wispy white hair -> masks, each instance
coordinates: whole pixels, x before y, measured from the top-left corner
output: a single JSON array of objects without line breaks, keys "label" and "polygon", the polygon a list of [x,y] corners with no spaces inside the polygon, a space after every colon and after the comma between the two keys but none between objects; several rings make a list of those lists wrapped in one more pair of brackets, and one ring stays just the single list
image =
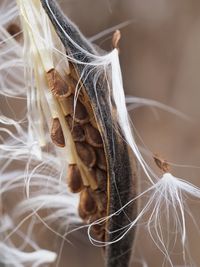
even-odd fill
[{"label": "wispy white hair", "polygon": [[[44,72],[53,66],[53,59],[56,59],[56,65],[62,64],[64,60],[66,65],[68,59],[75,60],[66,56],[60,42],[56,48],[54,41],[56,38],[44,11],[37,5],[39,1],[18,1],[22,18],[27,23],[24,33],[25,43],[18,42],[9,34],[6,28],[9,23],[17,18],[18,10],[14,2],[4,1],[0,4],[0,33],[2,38],[0,48],[0,94],[7,99],[18,99],[22,101],[27,100],[27,109],[23,110],[21,119],[6,115],[3,110],[0,117],[1,126],[0,131],[1,144],[0,149],[0,194],[1,198],[19,190],[25,189],[18,203],[14,203],[14,210],[6,210],[6,203],[2,200],[2,215],[0,234],[0,259],[3,263],[18,266],[36,266],[56,261],[56,253],[42,249],[31,237],[27,239],[21,234],[27,244],[31,245],[32,251],[28,252],[16,246],[12,240],[13,235],[20,233],[20,226],[26,221],[35,216],[47,227],[57,235],[62,236],[59,232],[51,227],[51,223],[56,221],[65,231],[72,225],[77,225],[81,223],[77,213],[78,199],[76,195],[70,193],[65,182],[67,167],[67,162],[63,156],[64,151],[56,148],[51,144],[47,133],[49,125],[49,118],[45,115],[60,116],[56,105],[43,79]],[[148,219],[145,223],[154,242],[164,254],[164,258],[171,266],[175,266],[171,259],[169,239],[163,235],[166,229],[170,231],[170,225],[173,224],[175,234],[174,239],[179,238],[183,248],[183,257],[185,252],[187,233],[185,221],[185,213],[188,212],[185,195],[190,195],[200,199],[200,189],[191,184],[168,173],[159,176],[151,169],[142,156],[134,138],[129,117],[126,108],[118,51],[114,49],[109,53],[99,56],[84,51],[86,55],[92,58],[91,64],[97,72],[94,80],[94,88],[98,79],[99,69],[107,70],[108,65],[111,69],[111,77],[114,102],[117,108],[117,117],[126,141],[142,167],[150,183],[149,188],[137,196],[115,213],[89,225],[88,232],[91,242],[98,246],[104,246],[118,241],[143,218],[147,215]],[[132,204],[135,200],[147,196],[147,202],[140,210],[135,220],[122,229],[118,229],[118,239],[114,240],[109,243],[102,243],[94,239],[91,235],[90,230],[93,225],[108,220],[114,216],[119,216],[126,206]],[[44,209],[50,212],[45,218],[41,218],[40,213]],[[26,60],[23,56],[23,47],[28,54],[32,56]],[[138,103],[138,99],[129,98],[128,102]],[[161,218],[164,211],[166,216],[165,225]],[[38,33],[37,29],[38,25],[45,25]],[[28,15],[33,19],[33,26],[28,20]],[[152,101],[152,105],[167,108]],[[75,63],[84,64],[87,70],[87,63],[75,61]],[[19,223],[15,224],[15,219],[21,219]],[[143,99],[139,104],[145,104]],[[35,21],[37,28],[33,27]],[[82,50],[78,44],[74,44]],[[143,266],[147,266],[145,260]],[[25,13],[29,10],[29,15]]]},{"label": "wispy white hair", "polygon": [[[62,160],[62,151],[57,150],[50,143],[47,151],[42,151],[38,137],[35,133],[35,128],[31,114],[31,102],[34,101],[33,94],[30,89],[30,85],[33,81],[27,83],[24,75],[27,64],[23,56],[23,40],[18,41],[9,34],[7,27],[16,20],[19,24],[18,9],[15,1],[9,1],[5,0],[0,2],[0,91],[1,99],[4,100],[4,108],[1,108],[0,121],[0,211],[0,262],[6,266],[14,266],[18,267],[31,266],[35,267],[54,262],[57,256],[55,252],[49,251],[41,248],[35,239],[31,229],[28,237],[24,234],[20,233],[20,227],[27,221],[30,225],[30,219],[35,216],[43,223],[58,235],[60,235],[58,230],[51,229],[52,222],[56,222],[62,230],[74,225],[82,223],[77,212],[78,200],[77,196],[69,192],[65,181],[66,177],[67,165],[66,161]],[[20,236],[24,243],[23,247],[18,247],[12,239]],[[44,209],[48,211],[46,218],[41,218],[38,213]],[[6,199],[10,199],[12,203],[13,209],[8,208]],[[20,191],[20,198],[16,201],[12,196]],[[15,115],[17,109],[14,104],[17,103],[22,109]]]}]

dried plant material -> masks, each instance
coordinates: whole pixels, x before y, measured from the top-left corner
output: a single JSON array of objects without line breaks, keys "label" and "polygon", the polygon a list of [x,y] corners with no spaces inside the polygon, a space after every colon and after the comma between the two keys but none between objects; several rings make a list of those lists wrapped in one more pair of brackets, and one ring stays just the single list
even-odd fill
[{"label": "dried plant material", "polygon": [[[30,123],[30,129],[34,129],[32,136],[38,136],[45,143],[45,131],[49,126],[50,118],[59,119],[66,145],[62,153],[53,146],[52,156],[61,163],[59,175],[67,163],[76,164],[80,172],[83,183],[87,187],[80,191],[79,215],[87,222],[92,213],[98,214],[100,218],[114,213],[133,196],[133,172],[135,173],[135,161],[130,160],[129,154],[130,150],[119,114],[125,114],[120,109],[115,94],[123,90],[120,86],[118,91],[115,83],[119,81],[120,75],[116,70],[119,66],[117,48],[110,53],[100,55],[93,46],[78,30],[75,25],[64,16],[53,1],[41,1],[44,10],[41,6],[39,0],[29,1],[17,0],[21,14],[23,31],[24,31],[26,53],[31,57],[25,57],[33,75],[30,80],[34,82],[31,92],[34,97],[34,101],[30,101],[31,118]],[[106,265],[110,267],[119,264],[114,260],[111,264],[111,259],[115,258],[115,253],[123,253],[119,263],[126,267],[130,258],[130,254],[123,256],[132,245],[134,235],[132,231],[118,246],[113,245],[106,248]],[[118,227],[122,227],[135,215],[131,206],[120,218],[106,222],[100,234],[102,242],[107,243],[115,239],[114,234]],[[81,126],[85,134],[87,130],[87,140],[77,142],[66,120],[68,115],[72,117],[74,125]],[[104,169],[106,182],[102,186],[93,172],[100,167]],[[39,203],[38,199],[33,199],[28,206],[29,208]],[[30,180],[28,179],[26,189],[29,197]],[[40,148],[39,156],[43,157],[44,150]],[[49,199],[46,193],[40,200]],[[91,124],[90,128],[85,130],[86,124]],[[119,97],[125,104],[124,97]],[[59,74],[68,73],[66,77]],[[57,215],[51,214],[53,218]],[[99,157],[99,167],[97,158]],[[62,199],[57,198],[63,203]],[[111,76],[114,75],[116,79]]]},{"label": "dried plant material", "polygon": [[[91,229],[92,232],[97,239],[102,241],[105,240],[105,225],[103,222],[102,224],[98,224],[94,225],[93,226]],[[90,223],[97,221],[101,218],[101,217],[97,215],[94,215],[90,217]]]},{"label": "dried plant material", "polygon": [[157,166],[165,173],[169,172],[170,168],[170,167],[167,161],[163,159],[160,157],[158,156],[160,155],[155,154],[154,156],[154,160]]},{"label": "dried plant material", "polygon": [[80,202],[79,207],[80,207],[79,209],[84,213],[82,214],[92,215],[96,213],[97,209],[97,207],[94,197],[93,197],[91,192],[89,188],[85,188],[85,189],[81,191],[80,198]]},{"label": "dried plant material", "polygon": [[68,97],[71,93],[71,87],[64,81],[60,75],[57,70],[53,69],[52,69],[47,72],[47,79],[49,87],[52,92],[55,96],[62,97]]},{"label": "dried plant material", "polygon": [[93,171],[93,175],[95,180],[96,180],[98,185],[98,189],[99,191],[103,191],[106,192],[107,186],[107,175],[106,171],[104,171],[98,168],[95,168]]},{"label": "dried plant material", "polygon": [[[106,226],[104,224],[100,225],[102,224],[97,224],[99,225],[95,225],[93,228],[93,231],[99,233],[102,229],[103,228]],[[92,215],[89,220],[90,224],[91,223],[100,219],[100,216],[97,214],[93,215]]]},{"label": "dried plant material", "polygon": [[103,142],[100,134],[99,131],[90,124],[89,123],[84,126],[85,133],[86,139],[86,140],[89,144],[95,147],[101,147],[103,146]]},{"label": "dried plant material", "polygon": [[119,42],[121,38],[121,32],[118,30],[116,30],[113,35],[112,40],[112,44],[114,49],[115,48],[119,50]]},{"label": "dried plant material", "polygon": [[[103,141],[103,148],[95,148],[95,153],[97,156],[96,163],[98,167],[107,172],[108,186],[106,190],[107,192],[106,205],[104,205],[104,214],[108,215],[114,213],[132,198],[135,193],[133,189],[133,179],[135,182],[135,175],[136,168],[134,158],[130,161],[128,144],[132,141],[132,136],[129,124],[127,121],[127,113],[125,105],[125,99],[122,86],[118,59],[118,50],[116,49],[104,56],[100,56],[91,44],[82,35],[71,21],[61,13],[54,1],[42,0],[42,4],[66,50],[66,57],[70,59],[80,79],[74,95],[76,96],[71,103],[74,112],[71,115],[75,121],[82,124],[86,123],[78,114],[84,114],[78,102],[80,90],[84,97],[80,101],[87,110],[90,110],[90,121],[94,117]],[[107,224],[108,230],[104,240],[105,244],[113,244],[106,248],[106,266],[128,266],[130,255],[130,250],[135,232],[132,231],[117,244],[111,241],[116,239],[117,230],[127,224],[135,215],[135,207],[127,207],[120,217],[113,217]],[[122,254],[118,263],[117,257],[119,253]],[[109,80],[112,80],[112,91],[110,88]],[[84,148],[78,149],[76,144],[77,153],[80,154],[78,150],[83,151]],[[111,69],[111,77],[107,80],[104,79],[110,74]],[[80,214],[84,215],[84,211],[79,208]],[[89,168],[89,160],[85,164]],[[88,103],[91,105],[91,109],[87,107]],[[92,154],[85,151],[87,155]],[[83,146],[88,147],[86,143]]]},{"label": "dried plant material", "polygon": [[73,114],[73,113],[69,104],[70,100],[71,99],[67,99],[70,97],[66,98],[59,98],[59,103],[61,107],[61,109],[64,115],[67,116],[71,114]]},{"label": "dried plant material", "polygon": [[87,213],[86,214],[84,210],[83,210],[81,205],[79,203],[78,209],[78,213],[80,217],[83,221],[87,221],[90,217],[91,215]]},{"label": "dried plant material", "polygon": [[95,193],[94,195],[97,203],[99,214],[101,214],[102,217],[106,217],[107,213],[107,207],[108,201],[107,190],[102,191],[104,190],[96,192]]},{"label": "dried plant material", "polygon": [[79,166],[79,168],[81,172],[82,178],[84,185],[84,186],[89,187],[94,191],[98,188],[97,182],[96,181],[92,175],[91,170],[92,168],[89,167],[84,164],[81,160],[77,154],[78,159],[77,162]]},{"label": "dried plant material", "polygon": [[85,139],[85,133],[82,125],[80,125],[74,121],[73,122],[73,118],[69,115],[65,117],[66,120],[72,135],[74,141],[78,141],[80,142],[85,141],[86,137]]},{"label": "dried plant material", "polygon": [[75,122],[77,122],[81,124],[84,124],[89,121],[89,117],[86,109],[84,105],[77,99],[75,102],[74,95],[72,95],[70,96],[64,100],[66,103],[66,105]]},{"label": "dried plant material", "polygon": [[[110,267],[125,267],[129,266],[135,228],[140,219],[145,217],[145,226],[157,247],[164,255],[163,264],[174,266],[171,256],[171,246],[179,241],[182,249],[181,253],[185,258],[187,246],[187,229],[185,214],[188,210],[185,194],[200,199],[200,189],[168,172],[168,162],[155,155],[155,162],[163,173],[161,177],[155,174],[143,158],[133,137],[126,106],[120,67],[118,46],[120,34],[116,32],[113,37],[113,43],[114,49],[110,52],[101,54],[79,31],[71,21],[64,16],[53,0],[17,0],[20,12],[24,37],[25,60],[21,59],[22,49],[21,45],[6,32],[7,23],[1,27],[7,38],[0,47],[3,60],[7,64],[2,64],[3,68],[9,66],[8,71],[13,79],[11,83],[7,81],[7,75],[0,73],[2,84],[6,86],[0,90],[3,95],[22,97],[27,93],[27,111],[26,116],[29,125],[22,126],[21,122],[0,115],[0,123],[14,127],[14,133],[7,129],[1,128],[3,135],[8,133],[8,139],[3,137],[0,151],[1,179],[0,197],[14,188],[25,188],[26,198],[14,210],[14,217],[24,214],[33,218],[33,214],[37,216],[40,209],[50,211],[47,217],[41,219],[43,223],[65,241],[67,236],[60,233],[60,229],[68,229],[69,225],[87,224],[90,241],[96,246],[104,247],[105,266]],[[0,262],[18,267],[30,264],[34,266],[46,265],[56,261],[56,253],[42,250],[27,235],[23,237],[23,246],[16,247],[10,238],[14,232],[18,235],[18,230],[10,217],[3,214],[0,219],[0,236],[5,242],[0,241]],[[60,150],[49,141],[47,130],[51,128],[51,122],[53,118],[58,120],[67,146]],[[136,196],[136,183],[138,179],[135,157],[143,170],[149,181],[147,190]],[[68,74],[59,76],[52,82],[57,88],[53,93],[48,83],[47,78],[49,71],[59,69],[59,74]],[[80,191],[81,198],[79,202],[79,194],[71,194],[68,190],[65,171],[69,162],[70,184],[73,192]],[[23,165],[23,170],[11,172],[9,166],[14,160]],[[144,195],[146,203],[137,213],[136,201]],[[77,148],[76,141],[79,135],[79,144],[92,148],[92,153],[89,148],[87,153]],[[80,127],[75,133],[65,118],[70,115],[74,126]],[[12,16],[17,10],[12,1],[11,9],[4,11]],[[153,105],[170,111],[166,106],[150,101]],[[25,243],[31,248],[29,253],[22,251]],[[83,158],[88,155],[87,164],[79,157],[80,150]],[[89,158],[94,152],[96,159],[93,166],[91,161],[93,157]],[[24,71],[26,75],[27,87],[22,80]],[[56,223],[57,228],[52,229],[50,222]],[[57,143],[61,140],[54,129]],[[71,89],[65,93],[66,87],[62,84],[66,84]],[[145,104],[144,98],[138,103],[134,97],[137,104]],[[82,137],[83,132],[87,137],[83,142]],[[97,131],[91,130],[91,124]],[[85,129],[89,123],[90,130]],[[11,58],[13,53],[17,59]],[[42,149],[45,144],[48,149]],[[11,68],[14,64],[16,69]],[[60,263],[56,262],[53,266]],[[25,71],[22,66],[26,67]]]},{"label": "dried plant material", "polygon": [[108,170],[107,169],[107,164],[105,154],[103,149],[101,148],[96,148],[95,151],[96,151],[97,159],[97,166],[104,171]]},{"label": "dried plant material", "polygon": [[58,118],[54,118],[52,122],[51,134],[51,138],[53,142],[53,143],[60,147],[64,147],[65,145],[65,141],[62,129],[60,122]]},{"label": "dried plant material", "polygon": [[96,161],[96,157],[94,149],[89,145],[87,143],[81,142],[75,142],[76,149],[79,156],[81,160],[85,165],[86,166],[89,168],[93,167],[95,165]]},{"label": "dried plant material", "polygon": [[67,176],[67,182],[69,187],[71,191],[71,192],[76,193],[80,192],[84,187],[80,171],[79,172],[78,166],[74,164],[70,164],[68,167]]}]

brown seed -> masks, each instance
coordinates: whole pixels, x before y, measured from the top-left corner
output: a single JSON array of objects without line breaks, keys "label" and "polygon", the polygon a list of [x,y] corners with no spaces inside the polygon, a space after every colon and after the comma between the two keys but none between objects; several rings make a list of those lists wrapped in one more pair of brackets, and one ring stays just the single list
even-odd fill
[{"label": "brown seed", "polygon": [[107,171],[107,164],[105,155],[104,150],[103,148],[96,148],[95,151],[96,151],[97,159],[97,166],[101,169],[105,171]]},{"label": "brown seed", "polygon": [[107,185],[107,173],[104,171],[98,168],[94,168],[96,169],[91,170],[93,176],[96,181],[98,186],[97,191],[106,191]]},{"label": "brown seed", "polygon": [[[106,216],[107,204],[107,177],[105,176],[100,178],[104,178],[100,180],[101,186],[99,183],[98,185],[97,179],[95,175],[95,170],[90,171],[91,174],[92,172],[92,176],[94,180],[97,184],[97,188],[92,191],[93,192],[93,196],[97,205],[99,213],[103,216]],[[101,171],[100,169],[99,171]]]},{"label": "brown seed", "polygon": [[96,233],[94,231],[94,235],[96,239],[101,241],[104,242],[105,240],[105,231],[103,228],[101,231]]},{"label": "brown seed", "polygon": [[83,213],[84,214],[92,215],[96,213],[97,209],[97,207],[94,197],[93,198],[92,193],[89,188],[85,188],[85,189],[81,191],[80,196],[80,204],[79,202],[80,209]]},{"label": "brown seed", "polygon": [[80,123],[81,124],[87,123],[89,121],[89,117],[87,111],[85,107],[78,99],[76,100],[75,100],[73,95],[72,95],[66,99],[68,108],[69,108],[70,113],[76,122]]},{"label": "brown seed", "polygon": [[87,221],[89,219],[90,215],[86,214],[84,210],[82,210],[82,207],[79,202],[78,210],[79,216],[85,221]]},{"label": "brown seed", "polygon": [[104,205],[104,209],[106,212],[107,206],[107,192],[102,192],[99,194],[103,207]]},{"label": "brown seed", "polygon": [[75,142],[76,149],[79,156],[81,160],[86,166],[90,168],[94,166],[96,162],[96,155],[94,150],[91,146],[86,143],[82,142]]},{"label": "brown seed", "polygon": [[47,77],[48,85],[50,89],[55,96],[62,97],[67,97],[71,94],[72,88],[63,80],[61,76],[56,69],[52,69],[47,72]]},{"label": "brown seed", "polygon": [[[99,222],[101,223],[97,223],[92,226],[92,231],[96,234],[100,235],[103,230],[104,232],[105,223],[103,222]],[[89,222],[90,223],[92,223],[96,221],[102,219],[98,216],[100,215],[94,214],[96,215],[91,216]]]},{"label": "brown seed", "polygon": [[167,161],[163,159],[160,157],[158,156],[160,155],[155,154],[154,157],[153,157],[156,164],[164,173],[169,172],[170,168],[170,167]]},{"label": "brown seed", "polygon": [[[101,222],[103,223],[99,223],[92,225],[91,229],[92,231],[92,233],[96,239],[103,241],[105,240],[105,222]],[[95,222],[96,220],[100,219],[98,215],[92,215],[94,216],[90,217],[89,223]]]},{"label": "brown seed", "polygon": [[83,128],[74,121],[73,122],[73,118],[69,115],[65,117],[66,120],[69,127],[74,141],[78,141],[81,142],[85,140],[85,134]]},{"label": "brown seed", "polygon": [[112,44],[114,49],[115,48],[119,50],[119,42],[121,38],[121,32],[118,30],[116,30],[113,35],[112,40]]},{"label": "brown seed", "polygon": [[13,24],[10,24],[7,28],[8,33],[12,36],[14,36],[14,38],[18,40],[19,39],[21,34],[20,33],[21,29],[20,28],[17,24],[11,23]]},{"label": "brown seed", "polygon": [[86,141],[91,145],[97,147],[101,147],[103,146],[103,142],[100,134],[99,131],[90,124],[89,123],[84,126],[84,128],[86,137]]},{"label": "brown seed", "polygon": [[70,74],[71,77],[76,80],[79,80],[79,75],[76,70],[74,66],[71,62],[69,62]]},{"label": "brown seed", "polygon": [[[104,229],[101,233],[101,236],[99,236],[99,239],[104,242],[106,239],[106,231]],[[102,248],[105,250],[105,247]]]},{"label": "brown seed", "polygon": [[68,166],[67,179],[68,185],[71,191],[71,192],[76,193],[80,192],[84,187],[80,172],[77,165],[75,164],[71,164]]},{"label": "brown seed", "polygon": [[96,195],[95,196],[98,207],[98,209],[102,216],[106,216],[107,204],[107,194],[105,190],[105,192],[101,191],[101,192],[96,191]]},{"label": "brown seed", "polygon": [[64,147],[65,145],[65,141],[62,129],[60,122],[58,118],[54,118],[52,123],[51,134],[51,138],[54,144],[55,144],[60,147]]}]

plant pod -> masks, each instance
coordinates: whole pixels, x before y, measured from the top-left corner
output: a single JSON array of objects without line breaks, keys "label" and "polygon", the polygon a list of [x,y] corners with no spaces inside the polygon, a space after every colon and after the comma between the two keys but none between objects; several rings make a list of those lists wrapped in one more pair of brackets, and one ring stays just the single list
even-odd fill
[{"label": "plant pod", "polygon": [[[76,73],[80,79],[79,83],[81,102],[79,98],[78,89],[73,93],[78,96],[78,103],[82,103],[89,114],[89,121],[94,120],[102,140],[103,148],[98,148],[101,143],[99,136],[96,144],[92,147],[92,142],[85,147],[91,146],[87,151],[89,156],[89,150],[94,151],[97,157],[96,161],[89,162],[87,167],[87,161],[84,162],[84,156],[83,149],[85,144],[80,142],[76,145],[81,153],[81,160],[86,165],[81,167],[82,162],[76,163],[80,169],[81,173],[84,173],[85,168],[91,169],[96,164],[101,169],[107,173],[107,186],[106,191],[107,199],[107,203],[105,212],[107,216],[115,213],[127,203],[131,199],[135,197],[136,173],[136,167],[135,160],[132,156],[117,115],[118,111],[114,102],[112,87],[113,85],[109,78],[112,71],[111,66],[107,65],[105,70],[100,63],[97,71],[93,66],[93,62],[97,59],[103,59],[94,48],[79,31],[77,27],[64,15],[54,1],[40,0],[54,27],[56,32],[65,48],[66,54],[71,60],[71,73]],[[113,242],[118,235],[117,231],[125,226],[136,217],[136,204],[127,207],[117,216],[112,216],[106,223],[106,227],[105,236],[102,241],[109,244],[105,249],[106,257],[106,267],[128,267],[130,259],[134,236],[134,230],[132,230],[117,243]],[[92,132],[86,125],[86,136]],[[84,211],[79,208],[83,218]],[[81,121],[80,125],[82,125],[87,122]],[[78,122],[75,114],[75,121]],[[106,75],[109,79],[104,79]],[[91,188],[95,192],[94,188]]]}]

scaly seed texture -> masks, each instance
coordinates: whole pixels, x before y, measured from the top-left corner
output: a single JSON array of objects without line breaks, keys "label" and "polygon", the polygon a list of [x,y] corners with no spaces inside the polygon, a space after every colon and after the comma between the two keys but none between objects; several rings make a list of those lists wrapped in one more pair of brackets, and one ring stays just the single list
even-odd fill
[{"label": "scaly seed texture", "polygon": [[[76,100],[75,93],[79,78],[75,76],[75,72],[71,63],[70,68],[73,78],[70,73],[64,80],[56,69],[51,69],[47,74],[47,80],[49,88],[60,104],[66,124],[71,134],[72,141],[75,148],[75,152],[77,156],[77,162],[74,164],[69,164],[67,174],[67,183],[72,193],[80,193],[79,214],[82,219],[87,223],[91,223],[106,215],[107,201],[107,166],[105,152],[103,146],[103,141],[97,126],[97,122],[93,120],[95,117],[86,97],[81,94]],[[59,119],[54,117],[51,130],[51,138],[54,144],[60,147],[65,147],[65,141],[63,131]],[[101,241],[105,241],[105,224],[92,226],[93,235]],[[86,185],[87,173],[93,181],[94,185],[90,185],[90,180]],[[86,177],[82,177],[83,174]]]}]

